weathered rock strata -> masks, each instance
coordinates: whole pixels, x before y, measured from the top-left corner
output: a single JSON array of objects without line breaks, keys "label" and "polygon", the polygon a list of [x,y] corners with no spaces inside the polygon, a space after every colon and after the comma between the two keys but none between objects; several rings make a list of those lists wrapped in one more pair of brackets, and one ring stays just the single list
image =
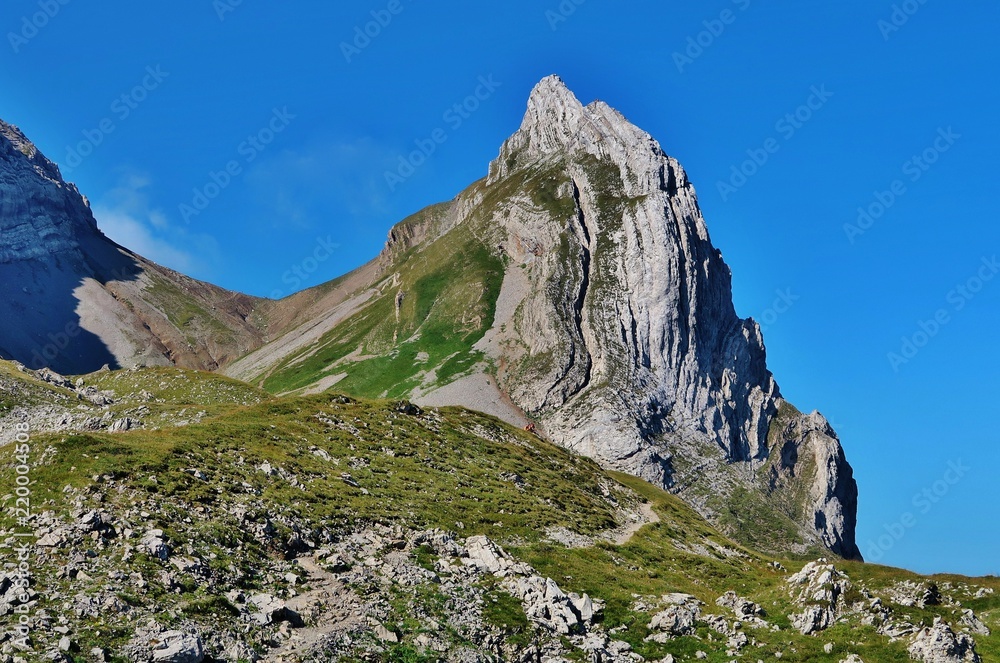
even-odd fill
[{"label": "weathered rock strata", "polygon": [[[693,482],[704,492],[731,494],[739,485],[768,494],[774,487],[762,470],[774,453],[785,453],[779,484],[806,494],[787,515],[799,524],[807,541],[815,541],[845,557],[860,557],[854,538],[857,488],[837,437],[819,413],[782,418],[781,450],[771,448],[769,434],[785,404],[767,367],[762,336],[756,321],[739,319],[732,304],[730,270],[711,242],[691,184],[679,163],[665,154],[657,142],[601,101],[584,107],[557,77],[549,77],[534,88],[521,129],[504,144],[484,185],[459,199],[459,207],[468,210],[465,223],[483,223],[510,262],[504,284],[506,319],[498,318],[484,346],[499,364],[498,385],[556,441],[611,466],[686,493]],[[688,444],[717,448],[718,455],[703,451],[706,461],[690,468]],[[705,502],[701,511],[711,517],[713,509]]]}]

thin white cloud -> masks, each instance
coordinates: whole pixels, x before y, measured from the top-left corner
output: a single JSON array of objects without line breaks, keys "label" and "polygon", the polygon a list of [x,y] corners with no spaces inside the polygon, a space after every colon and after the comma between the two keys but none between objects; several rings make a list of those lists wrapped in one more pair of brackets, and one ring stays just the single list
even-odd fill
[{"label": "thin white cloud", "polygon": [[153,206],[146,190],[151,184],[150,178],[138,173],[128,173],[121,178],[119,185],[105,194],[92,208],[101,230],[111,239],[132,251],[159,264],[184,273],[190,274],[203,270],[218,254],[217,242],[208,235],[192,233],[182,226],[173,224],[167,214],[161,209]]},{"label": "thin white cloud", "polygon": [[[172,246],[169,242],[154,235],[155,230],[147,225],[141,218],[119,210],[95,206],[94,212],[102,231],[110,238],[119,244],[140,255],[159,264],[181,272],[193,271],[196,261],[193,255],[181,249]],[[145,219],[152,226],[152,219]]]}]

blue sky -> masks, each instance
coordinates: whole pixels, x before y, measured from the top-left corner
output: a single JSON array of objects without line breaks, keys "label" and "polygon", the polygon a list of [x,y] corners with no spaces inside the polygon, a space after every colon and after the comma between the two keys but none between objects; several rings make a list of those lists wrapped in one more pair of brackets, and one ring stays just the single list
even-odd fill
[{"label": "blue sky", "polygon": [[[697,189],[714,240],[733,269],[736,309],[765,323],[770,364],[786,396],[802,409],[817,408],[835,422],[862,489],[858,544],[869,559],[919,570],[996,574],[1000,536],[995,515],[1000,438],[996,424],[1000,285],[994,258],[1000,251],[995,160],[1000,148],[997,129],[1000,5],[984,2],[846,0],[836,3],[747,0],[612,3],[605,0],[485,3],[401,0],[266,3],[253,0],[185,0],[163,3],[9,0],[0,7],[0,117],[21,127],[89,196],[108,235],[156,260],[227,287],[267,297],[331,279],[374,256],[393,223],[431,203],[446,200],[483,175],[503,140],[518,127],[530,88],[546,74],[558,73],[584,102],[602,98],[656,137],[686,167]],[[428,139],[436,148],[412,174],[390,185],[385,174]],[[480,91],[474,113],[452,109]]]}]

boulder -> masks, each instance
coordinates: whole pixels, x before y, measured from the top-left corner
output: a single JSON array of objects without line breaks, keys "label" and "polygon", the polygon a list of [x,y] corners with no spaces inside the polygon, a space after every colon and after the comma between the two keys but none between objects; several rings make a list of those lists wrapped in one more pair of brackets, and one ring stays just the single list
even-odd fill
[{"label": "boulder", "polygon": [[759,618],[766,614],[762,607],[755,603],[745,598],[739,597],[734,591],[729,591],[716,600],[716,605],[730,609],[735,614],[738,619],[745,621],[751,621]]},{"label": "boulder", "polygon": [[985,623],[979,619],[971,609],[966,609],[962,611],[960,619],[962,624],[968,628],[972,632],[980,635],[989,636],[991,635],[991,631]]},{"label": "boulder", "polygon": [[393,631],[381,624],[375,625],[375,635],[381,642],[390,643],[399,643],[399,636]]},{"label": "boulder", "polygon": [[204,650],[200,637],[196,634],[187,633],[180,631],[168,631],[159,634],[149,641],[153,663],[202,663],[205,658]]},{"label": "boulder", "polygon": [[654,615],[649,624],[650,630],[668,634],[672,636],[680,636],[694,634],[696,623],[701,615],[701,609],[697,603],[686,603],[679,605],[671,605],[664,610]]},{"label": "boulder", "polygon": [[822,559],[806,564],[801,571],[789,577],[787,581],[792,587],[791,592],[793,598],[806,608],[803,612],[790,617],[793,626],[805,636],[831,627],[845,610],[842,598],[851,585],[849,578],[826,560]]},{"label": "boulder", "polygon": [[534,622],[560,635],[566,635],[584,630],[585,626],[570,597],[565,594],[552,579],[534,576],[512,579],[507,585],[508,590],[521,600],[526,616]]},{"label": "boulder", "polygon": [[937,618],[932,626],[921,629],[908,649],[908,653],[912,659],[926,663],[980,663],[981,659],[975,649],[975,643],[971,636],[964,633],[956,634],[948,624]]},{"label": "boulder", "polygon": [[937,606],[942,604],[942,595],[936,583],[930,583],[925,587],[924,587],[918,600],[918,604],[920,607]]},{"label": "boulder", "polygon": [[248,603],[256,608],[257,612],[253,614],[254,621],[261,625],[266,625],[274,623],[287,622],[294,627],[298,628],[304,625],[302,618],[297,612],[288,608],[285,602],[269,594],[258,594],[250,598]]},{"label": "boulder", "polygon": [[493,574],[497,574],[509,568],[512,564],[510,557],[486,536],[473,536],[466,540],[465,545],[468,556],[462,560],[463,565],[472,566]]},{"label": "boulder", "polygon": [[142,549],[150,555],[166,562],[170,558],[171,549],[164,539],[164,530],[156,529],[148,531],[142,539],[140,543]]}]

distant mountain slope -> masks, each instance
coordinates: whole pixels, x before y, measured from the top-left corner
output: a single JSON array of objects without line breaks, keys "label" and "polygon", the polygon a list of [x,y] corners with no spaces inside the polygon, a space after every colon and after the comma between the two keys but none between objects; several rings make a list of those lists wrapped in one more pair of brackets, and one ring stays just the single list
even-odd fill
[{"label": "distant mountain slope", "polygon": [[331,309],[226,369],[230,375],[253,381],[274,393],[317,391],[328,387],[373,397],[409,397],[426,404],[462,404],[522,425],[531,421],[554,441],[613,467],[672,489],[730,532],[763,548],[786,549],[819,543],[844,556],[860,557],[854,536],[858,490],[835,433],[819,414],[802,415],[783,399],[768,369],[759,325],[736,316],[731,297],[730,270],[711,242],[692,187],[682,167],[649,136],[601,101],[584,107],[557,77],[549,77],[534,88],[521,129],[504,144],[486,179],[472,185],[452,202],[425,210],[395,228],[381,257],[366,268],[368,278]]},{"label": "distant mountain slope", "polygon": [[187,277],[153,263],[112,242],[100,232],[86,200],[73,185],[63,181],[58,169],[15,127],[0,121],[0,356],[18,360],[32,368],[48,366],[65,373],[88,373],[104,365],[129,366],[135,363],[214,369],[262,344],[266,322],[260,311],[263,300],[234,293]]},{"label": "distant mountain slope", "polygon": [[18,436],[18,424],[29,422],[34,432],[91,432],[104,431],[121,432],[138,429],[157,430],[199,422],[204,419],[243,406],[253,405],[272,398],[269,394],[244,383],[217,374],[170,367],[159,367],[113,371],[105,370],[71,379],[47,369],[32,371],[20,364],[0,360],[0,446],[14,442]]}]

